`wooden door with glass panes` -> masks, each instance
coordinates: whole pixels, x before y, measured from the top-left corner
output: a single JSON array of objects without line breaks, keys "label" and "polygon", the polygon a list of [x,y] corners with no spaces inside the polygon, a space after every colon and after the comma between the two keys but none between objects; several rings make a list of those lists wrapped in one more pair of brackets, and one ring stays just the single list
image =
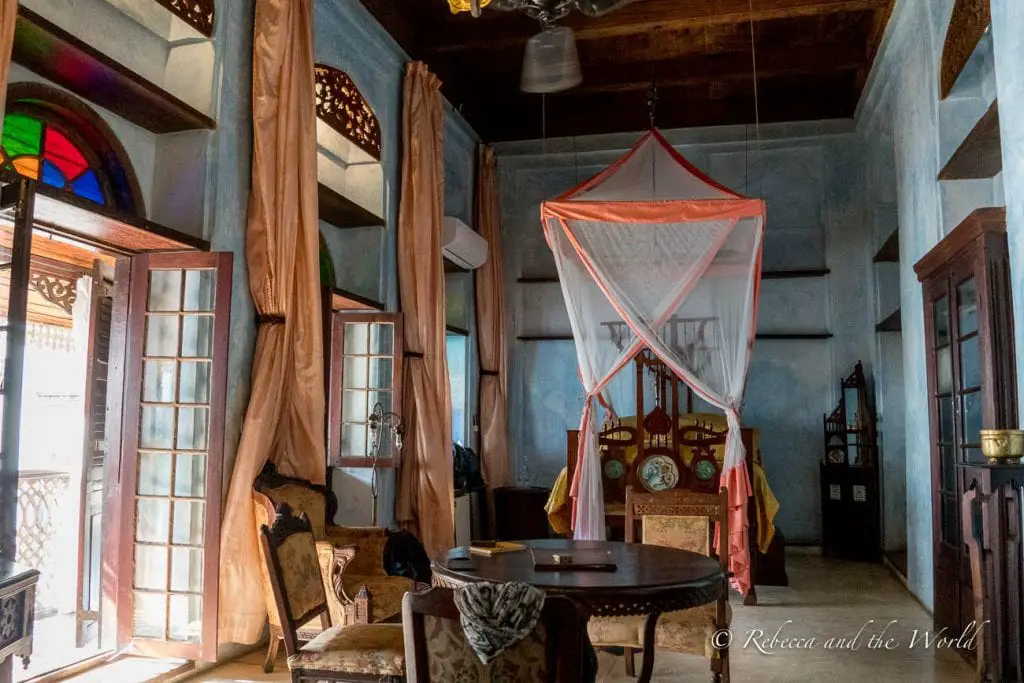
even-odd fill
[{"label": "wooden door with glass panes", "polygon": [[1012,347],[1013,339],[1005,232],[974,215],[958,227],[915,266],[924,286],[925,321],[933,484],[934,610],[935,625],[960,634],[974,617],[973,595],[967,548],[961,534],[961,508],[965,482],[960,464],[983,462],[979,438],[982,428],[1011,428],[1016,426]]},{"label": "wooden door with glass panes", "polygon": [[119,568],[117,609],[118,644],[131,643],[137,652],[159,656],[211,661],[216,659],[222,455],[232,256],[228,253],[151,253],[132,258],[125,364],[124,424],[120,453]]},{"label": "wooden door with glass panes", "polygon": [[329,439],[328,462],[329,466],[393,468],[398,464],[393,435],[383,435],[377,459],[374,463],[373,437],[368,418],[378,403],[384,413],[402,414],[402,359],[403,353],[401,315],[390,313],[334,312],[332,320],[329,393]]}]

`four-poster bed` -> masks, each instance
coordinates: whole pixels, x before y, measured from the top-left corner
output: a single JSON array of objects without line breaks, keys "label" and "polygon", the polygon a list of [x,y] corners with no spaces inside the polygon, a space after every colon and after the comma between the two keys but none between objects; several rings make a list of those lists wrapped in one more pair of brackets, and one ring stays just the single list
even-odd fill
[{"label": "four-poster bed", "polygon": [[[576,469],[570,486],[574,538],[584,540],[603,539],[606,533],[604,495],[595,402],[599,402],[609,417],[616,414],[608,384],[640,353],[663,381],[670,373],[706,402],[724,412],[727,427],[721,469],[707,446],[699,448],[695,471],[703,486],[721,485],[729,494],[729,554],[734,586],[745,595],[752,585],[748,536],[747,500],[752,491],[746,464],[739,414],[755,329],[765,211],[762,200],[744,198],[703,175],[677,152],[657,130],[651,130],[624,157],[603,172],[554,200],[542,203],[541,216],[547,242],[553,253],[575,341],[581,381],[587,390]],[[630,476],[657,488],[672,488],[684,475],[676,448],[667,446],[669,436],[679,440],[684,434],[662,407],[650,414],[638,409],[637,446],[645,455],[636,462]],[[645,442],[645,431],[655,438],[653,445]]]}]

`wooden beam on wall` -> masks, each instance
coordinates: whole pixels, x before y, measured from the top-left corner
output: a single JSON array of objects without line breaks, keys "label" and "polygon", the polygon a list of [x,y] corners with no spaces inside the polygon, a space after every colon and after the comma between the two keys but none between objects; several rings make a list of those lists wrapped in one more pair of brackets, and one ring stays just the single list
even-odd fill
[{"label": "wooden beam on wall", "polygon": [[[561,23],[575,29],[577,41],[582,41],[672,29],[701,27],[724,24],[745,24],[751,20],[757,22],[786,18],[818,16],[836,13],[875,10],[886,6],[889,0],[712,0],[694,3],[677,0],[643,0],[601,17],[586,17],[574,12]],[[456,51],[487,44],[493,47],[508,42],[520,43],[523,38],[537,32],[537,23],[524,16],[511,16],[507,13],[485,10],[483,17],[477,19],[464,15],[454,17],[435,40],[437,52]]]}]

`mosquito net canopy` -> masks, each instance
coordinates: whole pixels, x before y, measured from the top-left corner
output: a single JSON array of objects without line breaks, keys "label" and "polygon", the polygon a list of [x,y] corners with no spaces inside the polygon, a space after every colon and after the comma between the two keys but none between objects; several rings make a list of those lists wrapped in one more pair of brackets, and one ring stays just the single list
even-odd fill
[{"label": "mosquito net canopy", "polygon": [[[750,584],[746,505],[750,488],[740,430],[739,413],[755,330],[765,211],[763,200],[743,198],[707,177],[685,160],[655,129],[644,136],[630,152],[606,170],[553,201],[543,202],[541,214],[547,242],[553,251],[575,341],[581,380],[587,392],[581,427],[580,450],[571,489],[575,538],[600,541],[606,533],[594,402],[599,401],[614,410],[607,387],[615,374],[646,346],[701,398],[724,411],[729,425],[722,479],[730,498],[730,562],[736,587],[746,594]],[[699,325],[678,325],[678,321],[700,321]]]}]

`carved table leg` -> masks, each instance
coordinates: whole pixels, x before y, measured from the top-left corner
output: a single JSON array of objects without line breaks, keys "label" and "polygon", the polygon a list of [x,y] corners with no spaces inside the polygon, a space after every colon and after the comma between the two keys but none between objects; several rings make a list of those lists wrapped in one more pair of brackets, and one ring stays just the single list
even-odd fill
[{"label": "carved table leg", "polygon": [[646,616],[643,641],[644,646],[642,664],[640,673],[637,679],[638,683],[649,683],[652,679],[656,645],[656,628],[661,612],[654,612]]}]

